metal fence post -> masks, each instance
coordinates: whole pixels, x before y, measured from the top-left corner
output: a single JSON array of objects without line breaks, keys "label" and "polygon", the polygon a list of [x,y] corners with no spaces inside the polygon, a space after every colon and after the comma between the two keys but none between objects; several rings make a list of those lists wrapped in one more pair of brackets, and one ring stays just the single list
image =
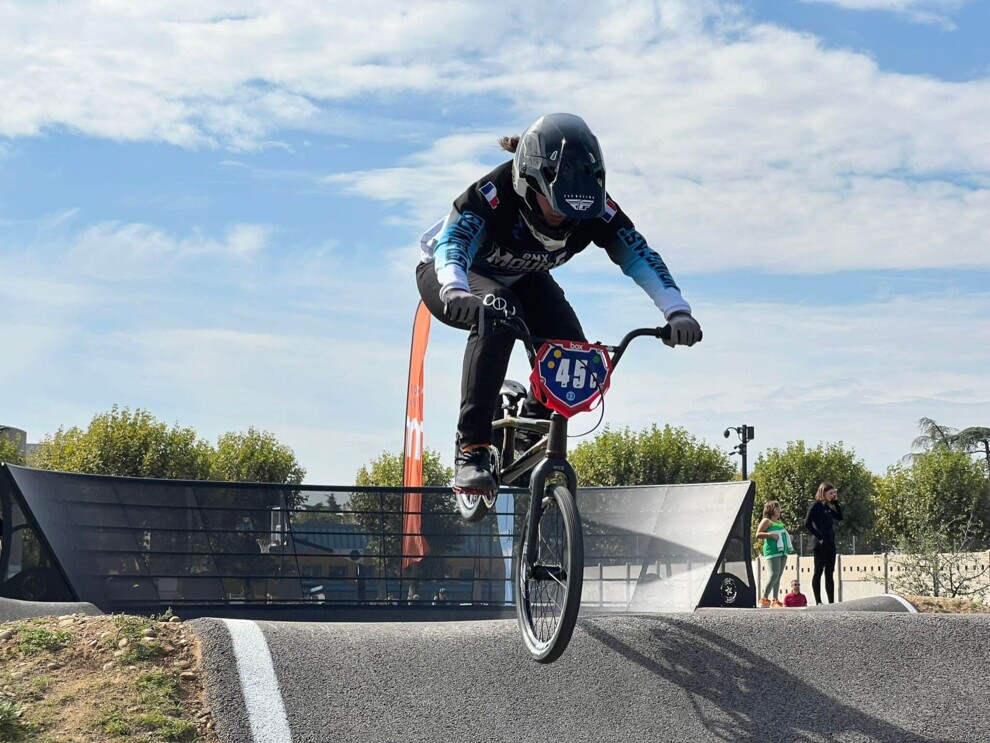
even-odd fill
[{"label": "metal fence post", "polygon": [[838,553],[837,557],[835,569],[838,574],[837,589],[837,599],[839,603],[843,600],[843,587],[842,564],[842,555]]},{"label": "metal fence post", "polygon": [[604,579],[604,566],[602,562],[598,562],[599,582],[599,605],[603,607],[605,602],[604,601],[605,582]]},{"label": "metal fence post", "polygon": [[626,566],[626,575],[624,596],[625,602],[628,605],[631,599],[630,594],[631,570],[631,563],[627,561]]}]

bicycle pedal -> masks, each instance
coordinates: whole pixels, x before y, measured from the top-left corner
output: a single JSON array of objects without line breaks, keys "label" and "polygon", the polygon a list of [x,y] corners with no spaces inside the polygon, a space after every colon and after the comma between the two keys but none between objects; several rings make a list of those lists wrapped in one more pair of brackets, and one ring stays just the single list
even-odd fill
[{"label": "bicycle pedal", "polygon": [[463,488],[455,486],[452,489],[455,494],[462,495],[467,495],[494,499],[495,495],[487,490]]}]

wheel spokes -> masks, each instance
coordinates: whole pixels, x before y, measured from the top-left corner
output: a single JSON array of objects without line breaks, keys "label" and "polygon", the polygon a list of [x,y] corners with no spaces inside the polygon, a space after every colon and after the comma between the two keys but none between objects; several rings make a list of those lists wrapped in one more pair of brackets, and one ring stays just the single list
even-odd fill
[{"label": "wheel spokes", "polygon": [[568,574],[565,559],[561,558],[561,553],[566,557],[568,549],[566,531],[560,511],[554,499],[545,499],[538,525],[538,548],[535,564],[525,571],[525,585],[520,586],[528,599],[529,613],[533,620],[532,625],[537,640],[544,643],[549,642],[553,637],[562,617],[567,589]]}]

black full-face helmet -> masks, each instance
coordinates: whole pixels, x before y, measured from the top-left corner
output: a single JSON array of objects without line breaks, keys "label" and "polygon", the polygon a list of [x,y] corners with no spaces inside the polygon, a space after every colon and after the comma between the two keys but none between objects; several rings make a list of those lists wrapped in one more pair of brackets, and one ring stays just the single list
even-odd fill
[{"label": "black full-face helmet", "polygon": [[[605,211],[605,167],[598,141],[582,118],[572,114],[555,113],[542,116],[521,135],[514,157],[512,169],[513,187],[525,203],[522,214],[532,234],[550,251],[562,248],[577,220],[599,218]],[[536,199],[536,192],[546,197],[553,210],[567,218],[560,226],[551,226],[545,220]]]}]

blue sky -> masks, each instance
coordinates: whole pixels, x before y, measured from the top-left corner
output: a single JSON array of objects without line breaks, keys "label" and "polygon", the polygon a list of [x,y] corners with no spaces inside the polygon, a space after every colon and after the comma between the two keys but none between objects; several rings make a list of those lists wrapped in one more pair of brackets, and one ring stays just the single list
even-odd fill
[{"label": "blue sky", "polygon": [[[349,484],[361,465],[401,444],[418,238],[466,185],[503,160],[495,138],[520,131],[545,111],[570,111],[584,116],[603,142],[610,191],[666,260],[707,332],[701,346],[673,351],[643,342],[625,357],[606,402],[605,420],[614,427],[671,423],[727,450],[723,428],[744,423],[757,427],[750,455],[794,441],[844,441],[877,473],[907,453],[922,415],[957,428],[990,423],[990,43],[990,3],[964,0],[882,0],[505,3],[371,2],[359,7],[297,2],[9,2],[0,7],[0,337],[0,424],[25,428],[33,442],[61,426],[84,425],[114,404],[146,408],[163,421],[194,427],[205,438],[254,426],[271,431],[292,448],[314,484]],[[628,328],[660,322],[652,302],[598,251],[589,250],[556,273],[592,338],[615,343]],[[451,462],[463,336],[435,322],[426,367],[426,444]],[[572,427],[583,432],[598,418],[584,415]],[[521,351],[511,373],[525,375]]]}]

